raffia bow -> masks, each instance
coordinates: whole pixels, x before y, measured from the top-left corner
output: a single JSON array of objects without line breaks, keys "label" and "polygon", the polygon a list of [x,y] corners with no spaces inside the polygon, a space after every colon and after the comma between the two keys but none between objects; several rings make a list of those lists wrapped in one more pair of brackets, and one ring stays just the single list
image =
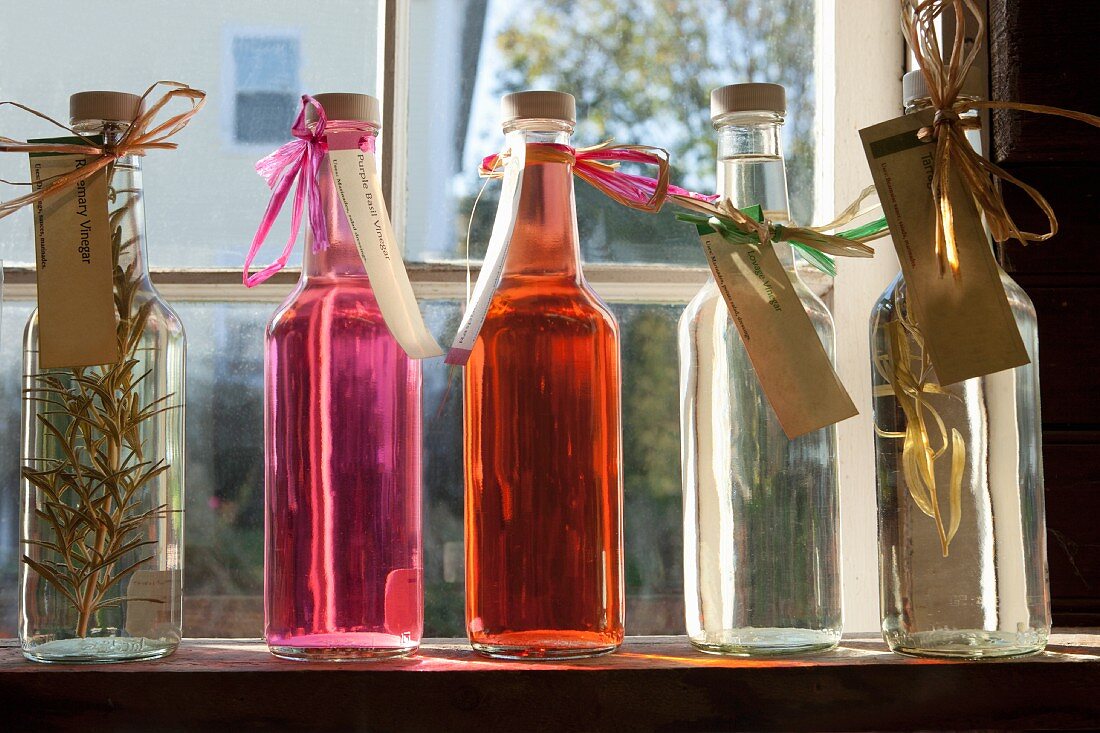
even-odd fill
[{"label": "raffia bow", "polygon": [[[932,187],[936,216],[936,253],[942,273],[950,270],[956,278],[959,274],[959,261],[953,226],[954,213],[950,199],[951,165],[959,172],[962,184],[984,215],[993,237],[999,242],[1016,239],[1023,243],[1045,241],[1058,233],[1058,223],[1052,207],[1038,191],[980,155],[966,140],[965,131],[981,126],[979,119],[961,117],[964,112],[983,109],[1009,109],[1064,117],[1100,127],[1100,117],[1054,107],[1016,102],[964,99],[959,98],[965,78],[978,56],[985,34],[985,21],[975,0],[901,0],[903,29],[928,87],[931,105],[936,111],[932,126],[918,131],[922,140],[936,142]],[[1047,217],[1049,230],[1041,235],[1021,230],[1007,210],[995,179],[1017,186],[1025,192]],[[965,26],[967,12],[976,20],[977,31],[970,49],[965,49],[964,34],[956,34],[947,63],[943,60],[935,24],[938,16],[953,9],[957,29]]]},{"label": "raffia bow", "polygon": [[[687,192],[669,185],[669,172],[668,153],[664,149],[645,145],[615,144],[611,139],[598,145],[578,148],[552,143],[527,144],[526,163],[566,163],[573,166],[573,173],[622,205],[648,212],[655,212],[661,209],[668,194],[673,191]],[[502,169],[508,158],[507,151],[484,157],[478,173],[484,178],[501,178]],[[625,173],[618,168],[623,161],[652,165],[658,167],[658,176],[653,178]]]},{"label": "raffia bow", "polygon": [[[10,101],[0,102],[0,106],[8,105],[21,109],[54,125],[81,139],[83,143],[31,143],[0,136],[0,152],[78,154],[90,155],[95,158],[87,165],[72,172],[52,178],[40,189],[0,204],[0,220],[25,206],[36,203],[110,165],[116,160],[128,155],[144,155],[147,151],[157,149],[174,149],[179,145],[168,140],[184,128],[205,103],[206,93],[182,83],[173,81],[159,81],[149,87],[141,97],[143,102],[161,85],[171,87],[133,120],[119,141],[112,145],[103,145],[44,114],[25,105]],[[156,117],[172,100],[179,98],[190,101],[191,108],[156,124]],[[0,181],[12,185],[34,185],[29,182]]]},{"label": "raffia bow", "polygon": [[864,189],[856,199],[832,221],[824,225],[812,227],[788,226],[772,222],[762,217],[758,220],[748,212],[734,206],[727,200],[712,200],[718,197],[705,197],[688,192],[668,194],[671,201],[702,216],[678,214],[676,218],[698,224],[706,224],[732,243],[765,246],[774,242],[787,242],[804,254],[814,265],[831,275],[837,274],[832,258],[837,256],[866,258],[874,256],[874,250],[865,243],[885,236],[889,233],[884,219],[878,219],[862,226],[835,234],[827,233],[865,216],[877,209],[877,205],[865,207],[863,203],[875,193],[874,186]]}]

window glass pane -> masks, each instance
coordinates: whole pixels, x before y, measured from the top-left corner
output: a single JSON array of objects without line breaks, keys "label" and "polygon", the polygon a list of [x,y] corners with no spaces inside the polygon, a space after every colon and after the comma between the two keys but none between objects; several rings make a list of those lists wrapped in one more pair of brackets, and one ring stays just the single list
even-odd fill
[{"label": "window glass pane", "polygon": [[275,92],[240,92],[236,95],[234,133],[236,142],[245,144],[280,143],[286,135],[287,119],[293,119],[298,101],[298,96],[294,94]]},{"label": "window glass pane", "polygon": [[[276,307],[274,303],[181,302],[175,304],[190,336],[188,352],[185,603],[185,633],[189,636],[254,637],[262,633],[263,543],[262,341],[265,324]],[[627,608],[629,633],[681,633],[683,621],[678,418],[675,327],[681,306],[613,304],[622,328]],[[426,636],[464,636],[463,512],[461,394],[460,376],[437,359],[426,362],[424,404],[424,496]],[[17,633],[18,511],[20,333],[32,307],[28,302],[7,302],[3,311],[3,338],[0,342],[0,637]],[[430,301],[424,308],[429,327],[437,333],[456,329],[461,310],[458,301]]]},{"label": "window glass pane", "polygon": [[[85,89],[109,89],[139,93],[160,78],[181,81],[208,92],[207,105],[175,139],[179,150],[150,152],[143,163],[151,266],[240,267],[271,193],[252,165],[286,139],[301,92],[352,91],[376,94],[378,0],[325,0],[323,10],[304,12],[302,3],[291,0],[193,0],[183,3],[136,4],[129,0],[101,0],[80,14],[80,53],[74,57],[72,33],[26,33],[27,28],[71,28],[76,6],[71,3],[16,3],[0,23],[0,98],[25,103],[67,124],[69,94]],[[33,265],[31,212],[27,209],[0,222],[0,256],[7,265]],[[13,138],[58,136],[58,129],[11,108],[0,109],[0,133]],[[29,176],[26,156],[0,154],[0,179],[26,181]],[[286,240],[290,217],[286,211],[270,234],[269,250],[259,256],[267,264]],[[281,91],[285,97],[244,100],[245,134],[237,138],[238,92]],[[235,63],[235,39],[251,39],[241,51],[243,65]],[[25,191],[0,185],[0,198],[8,199]]]},{"label": "window glass pane", "polygon": [[[573,142],[580,147],[611,139],[666,147],[673,159],[673,181],[694,189],[713,192],[716,145],[709,113],[709,91],[716,86],[747,81],[772,81],[787,87],[789,115],[785,131],[792,213],[796,221],[808,222],[813,200],[814,114],[814,0],[411,0],[407,252],[423,261],[463,258],[469,211],[481,185],[476,173],[480,160],[502,145],[498,99],[503,93],[525,89],[557,89],[575,94],[579,124]],[[691,228],[676,221],[670,209],[656,216],[625,210],[582,182],[576,184],[582,250],[588,261],[706,264]],[[470,242],[474,256],[482,254],[489,236],[499,183],[491,183],[477,208]]]}]

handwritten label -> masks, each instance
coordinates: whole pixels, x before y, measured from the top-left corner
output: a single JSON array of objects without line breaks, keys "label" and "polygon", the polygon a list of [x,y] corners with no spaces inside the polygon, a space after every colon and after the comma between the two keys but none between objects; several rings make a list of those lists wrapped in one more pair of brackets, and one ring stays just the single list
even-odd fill
[{"label": "handwritten label", "polygon": [[932,125],[934,111],[928,110],[884,122],[860,131],[871,171],[899,258],[916,321],[921,329],[939,384],[947,385],[1029,363],[1028,357],[1013,316],[987,236],[975,206],[956,171],[952,171],[949,186],[959,260],[959,274],[941,273],[935,250],[936,229],[935,204],[931,191],[935,142],[923,143],[917,136],[919,128]]},{"label": "handwritten label", "polygon": [[719,233],[701,234],[702,245],[713,275],[748,354],[762,388],[786,435],[792,439],[856,415],[858,411],[833,368],[832,362],[782,264],[771,246],[756,248],[727,242]]},{"label": "handwritten label", "polygon": [[347,218],[383,318],[393,336],[411,358],[422,359],[442,355],[443,351],[428,330],[418,307],[401,254],[395,244],[396,240],[376,172],[376,161],[373,153],[364,152],[357,145],[349,149],[329,149],[328,158],[336,190]]},{"label": "handwritten label", "polygon": [[[35,204],[34,217],[39,329],[39,365],[44,368],[78,367],[114,363],[119,357],[113,289],[114,266],[108,218],[108,183],[105,169],[101,169]],[[54,178],[85,167],[94,159],[91,155],[30,154],[31,183],[39,191]],[[81,144],[79,137],[30,141]]]}]

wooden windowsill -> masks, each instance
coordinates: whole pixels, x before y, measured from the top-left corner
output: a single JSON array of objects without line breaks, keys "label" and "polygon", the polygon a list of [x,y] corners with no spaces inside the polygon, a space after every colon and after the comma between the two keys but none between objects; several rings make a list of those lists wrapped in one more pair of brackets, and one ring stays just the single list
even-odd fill
[{"label": "wooden windowsill", "polygon": [[1096,727],[1100,722],[1100,629],[1054,634],[1047,653],[1019,660],[968,662],[908,659],[889,653],[877,635],[847,637],[841,648],[825,655],[764,661],[719,658],[692,651],[683,637],[631,637],[617,654],[596,659],[567,662],[498,662],[474,655],[462,641],[427,641],[417,657],[368,663],[305,663],[274,659],[259,640],[187,639],[175,655],[163,660],[113,665],[43,665],[25,661],[14,641],[0,642],[0,700],[5,729],[171,730],[332,728],[342,730],[645,730],[854,730]]}]

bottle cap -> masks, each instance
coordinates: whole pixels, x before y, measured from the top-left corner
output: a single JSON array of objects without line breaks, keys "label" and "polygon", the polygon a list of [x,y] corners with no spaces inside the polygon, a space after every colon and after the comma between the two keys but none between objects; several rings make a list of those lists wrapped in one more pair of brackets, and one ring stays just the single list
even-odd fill
[{"label": "bottle cap", "polygon": [[[355,93],[321,93],[312,96],[324,110],[327,118],[331,120],[342,120],[366,122],[378,127],[381,127],[381,110],[379,100],[371,95]],[[313,122],[317,120],[317,111],[313,105],[307,105],[306,112],[306,122]]]},{"label": "bottle cap", "polygon": [[[903,106],[908,107],[917,99],[928,98],[930,95],[926,81],[922,72],[918,69],[904,73],[902,79],[902,88]],[[983,98],[985,94],[979,73],[972,71],[965,77],[960,94],[964,96],[978,98]]]},{"label": "bottle cap", "polygon": [[70,125],[82,120],[133,121],[143,111],[144,105],[140,96],[124,92],[106,91],[83,91],[71,95],[69,100],[70,114]]},{"label": "bottle cap", "polygon": [[572,124],[576,123],[575,100],[571,94],[555,91],[523,91],[504,95],[501,100],[502,123],[505,125],[518,119],[550,119],[559,120]]},{"label": "bottle cap", "polygon": [[720,87],[711,91],[711,117],[713,121],[727,114],[738,112],[761,111],[771,112],[781,115],[786,114],[786,96],[784,87],[778,84],[768,83],[742,83]]}]

